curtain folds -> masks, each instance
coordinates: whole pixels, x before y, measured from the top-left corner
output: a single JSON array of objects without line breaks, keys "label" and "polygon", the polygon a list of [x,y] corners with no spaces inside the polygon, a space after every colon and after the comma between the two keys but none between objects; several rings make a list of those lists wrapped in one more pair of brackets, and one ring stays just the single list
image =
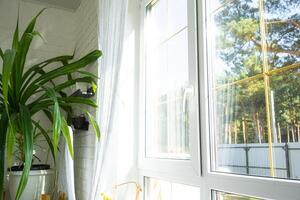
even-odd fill
[{"label": "curtain folds", "polygon": [[100,192],[102,192],[104,187],[112,187],[106,184],[103,177],[106,172],[107,175],[107,170],[105,170],[108,157],[110,156],[107,152],[113,141],[111,131],[111,122],[113,110],[114,110],[116,90],[122,57],[124,38],[125,22],[128,0],[99,0],[99,47],[103,52],[103,56],[100,61],[100,67],[98,74],[100,78],[98,90],[98,99],[99,109],[97,113],[97,117],[101,130],[101,139],[100,143],[96,143],[96,149],[94,167],[92,186],[89,199],[95,200],[100,198]]}]

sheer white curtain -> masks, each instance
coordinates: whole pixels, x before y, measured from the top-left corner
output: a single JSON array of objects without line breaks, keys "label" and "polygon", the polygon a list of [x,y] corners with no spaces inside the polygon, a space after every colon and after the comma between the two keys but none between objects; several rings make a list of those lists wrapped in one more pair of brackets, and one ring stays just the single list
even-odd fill
[{"label": "sheer white curtain", "polygon": [[[101,142],[96,144],[96,151],[94,167],[93,180],[91,191],[89,199],[93,200],[100,199],[100,193],[110,189],[112,185],[114,173],[113,167],[115,164],[111,158],[116,152],[113,148],[117,138],[111,133],[112,123],[111,123],[113,116],[115,104],[116,91],[121,63],[124,41],[125,21],[127,10],[128,0],[99,0],[99,47],[103,52],[103,57],[101,57],[99,75],[100,79],[98,95],[99,109],[97,114],[97,118],[100,124],[101,132]],[[110,170],[108,166],[112,166]]]}]

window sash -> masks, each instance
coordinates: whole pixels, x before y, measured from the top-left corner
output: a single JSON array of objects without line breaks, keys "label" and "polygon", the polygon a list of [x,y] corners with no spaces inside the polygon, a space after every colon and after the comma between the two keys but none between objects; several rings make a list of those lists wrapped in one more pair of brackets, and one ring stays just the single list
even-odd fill
[{"label": "window sash", "polygon": [[[141,99],[140,112],[141,119],[140,124],[140,134],[141,132],[140,144],[139,167],[146,170],[157,169],[156,171],[172,172],[175,177],[177,173],[178,175],[178,170],[182,171],[184,175],[189,176],[200,176],[200,154],[199,145],[200,141],[199,130],[199,119],[198,112],[194,112],[190,117],[194,120],[191,120],[190,129],[190,138],[194,138],[190,142],[190,159],[176,159],[158,158],[146,157],[146,130],[145,117],[146,107],[145,103],[146,87],[146,67],[145,56],[146,54],[144,26],[145,28],[145,21],[147,14],[148,6],[155,3],[157,1],[142,1],[141,10],[141,25],[140,29],[141,33],[141,69],[140,74],[141,80],[140,101]],[[194,75],[198,73],[197,70],[197,59],[196,46],[197,42],[196,40],[197,36],[196,29],[196,5],[194,0],[188,0],[188,47],[190,52],[188,56],[189,68],[189,72],[190,82],[197,87],[198,83],[197,76]],[[190,110],[198,110],[198,89],[194,87],[194,97],[190,102]],[[170,168],[174,168],[174,170],[170,170]]]}]

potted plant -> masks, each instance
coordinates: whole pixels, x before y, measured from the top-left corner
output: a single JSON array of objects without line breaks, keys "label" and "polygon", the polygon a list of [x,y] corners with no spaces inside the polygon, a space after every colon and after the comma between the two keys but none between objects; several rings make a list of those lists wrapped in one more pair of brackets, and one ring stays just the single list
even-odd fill
[{"label": "potted plant", "polygon": [[[31,172],[31,169],[47,169],[48,166],[33,166],[34,150],[34,142],[36,137],[43,136],[46,140],[50,148],[52,155],[55,161],[57,155],[59,140],[61,134],[65,139],[70,153],[73,157],[73,148],[71,140],[69,127],[70,119],[64,116],[70,116],[72,112],[72,104],[86,105],[92,107],[97,107],[96,103],[89,99],[74,96],[68,97],[64,92],[65,89],[74,85],[79,82],[84,82],[95,86],[96,82],[96,77],[92,74],[82,70],[86,66],[96,61],[103,53],[98,50],[93,51],[77,61],[73,61],[73,55],[61,56],[49,59],[35,65],[25,68],[26,59],[29,48],[33,38],[41,35],[35,29],[35,24],[43,9],[31,21],[23,33],[19,38],[19,23],[17,22],[16,28],[13,37],[12,47],[4,52],[0,49],[0,56],[3,62],[2,69],[2,74],[0,71],[0,200],[3,200],[4,177],[7,171],[4,166],[5,162],[5,150],[7,153],[8,165],[11,165],[14,148],[18,149],[18,156],[21,163],[19,167],[11,167],[10,170],[20,169],[21,172],[14,174],[19,178],[11,180],[18,182],[17,186],[15,199],[19,200],[21,198],[29,179],[35,181],[31,173],[39,177],[40,173]],[[42,125],[33,118],[38,114],[44,114],[49,120],[52,125],[50,136]],[[85,110],[84,111],[89,118],[98,139],[100,138],[100,133],[98,125],[92,115]],[[67,77],[65,83],[55,84],[53,80],[61,76]],[[54,69],[47,69],[47,66],[56,62],[61,65]],[[74,72],[77,78],[73,78]]]}]

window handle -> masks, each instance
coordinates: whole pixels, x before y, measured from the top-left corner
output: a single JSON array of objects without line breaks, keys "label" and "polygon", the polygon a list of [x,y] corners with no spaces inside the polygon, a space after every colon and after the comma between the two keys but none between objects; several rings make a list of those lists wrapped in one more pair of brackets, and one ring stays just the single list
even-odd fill
[{"label": "window handle", "polygon": [[194,87],[191,85],[189,86],[185,88],[184,87],[183,100],[183,113],[185,113],[187,109],[187,104],[188,98],[189,96],[193,96],[194,94]]}]

